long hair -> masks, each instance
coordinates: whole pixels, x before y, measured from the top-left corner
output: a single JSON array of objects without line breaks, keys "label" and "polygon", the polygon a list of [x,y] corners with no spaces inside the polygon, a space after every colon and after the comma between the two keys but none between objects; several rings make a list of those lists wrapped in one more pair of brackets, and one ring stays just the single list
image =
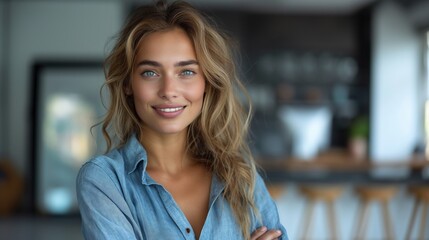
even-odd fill
[{"label": "long hair", "polygon": [[112,147],[114,137],[117,141],[116,146],[122,146],[133,133],[141,134],[141,122],[134,107],[133,99],[126,95],[126,90],[130,84],[130,79],[138,46],[144,37],[152,33],[171,29],[175,27],[183,29],[192,40],[198,62],[202,69],[206,83],[206,87],[201,114],[188,126],[187,145],[187,151],[194,157],[209,164],[212,172],[218,176],[225,184],[224,197],[228,201],[245,238],[249,238],[252,219],[252,214],[258,214],[253,197],[254,193],[256,170],[253,158],[246,141],[250,117],[250,107],[247,111],[241,104],[237,96],[241,95],[248,96],[238,77],[232,54],[231,48],[227,37],[215,28],[213,24],[197,10],[187,3],[182,1],[177,1],[167,5],[162,0],[151,6],[141,7],[135,10],[128,20],[118,37],[117,41],[105,63],[106,84],[110,94],[110,103],[107,114],[103,121],[102,129],[109,151]]}]

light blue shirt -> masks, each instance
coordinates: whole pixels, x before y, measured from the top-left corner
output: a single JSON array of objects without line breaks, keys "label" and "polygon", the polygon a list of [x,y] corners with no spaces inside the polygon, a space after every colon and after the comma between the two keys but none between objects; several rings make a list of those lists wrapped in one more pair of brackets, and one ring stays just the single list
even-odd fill
[{"label": "light blue shirt", "polygon": [[[123,147],[116,149],[105,155],[99,156],[89,161],[83,165],[77,178],[77,195],[82,221],[83,234],[85,238],[93,240],[100,239],[124,239],[128,240],[137,239],[161,239],[165,240],[176,239],[195,240],[195,235],[189,222],[171,195],[163,186],[152,179],[146,171],[147,161],[147,153],[134,135],[133,135]],[[209,211],[200,235],[200,239],[244,239],[239,226],[228,203],[222,194],[225,185],[213,174],[209,202]],[[253,214],[250,234],[259,227],[265,226],[269,229],[278,229],[282,231],[281,239],[288,239],[285,228],[281,225],[275,203],[270,196],[261,177],[258,174],[255,190],[255,202],[262,219],[262,225],[257,220]]]}]

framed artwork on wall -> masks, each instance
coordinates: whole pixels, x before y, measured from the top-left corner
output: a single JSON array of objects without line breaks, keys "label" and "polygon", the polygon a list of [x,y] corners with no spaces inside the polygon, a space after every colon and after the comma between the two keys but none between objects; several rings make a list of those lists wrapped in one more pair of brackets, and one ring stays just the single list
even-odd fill
[{"label": "framed artwork on wall", "polygon": [[[81,166],[94,155],[103,153],[105,149],[104,141],[102,136],[100,127],[95,125],[101,121],[106,111],[102,104],[106,104],[107,92],[101,91],[104,80],[102,61],[37,61],[33,66],[33,92],[31,121],[32,137],[31,145],[32,149],[29,159],[32,167],[32,191],[33,209],[36,214],[51,215],[78,215],[75,185],[76,177]],[[100,96],[104,96],[103,102]]]}]

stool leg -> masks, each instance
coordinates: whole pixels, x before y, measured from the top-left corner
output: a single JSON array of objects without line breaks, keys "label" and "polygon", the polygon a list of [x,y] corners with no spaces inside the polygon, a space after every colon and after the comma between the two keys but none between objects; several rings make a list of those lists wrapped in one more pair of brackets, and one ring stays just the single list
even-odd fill
[{"label": "stool leg", "polygon": [[334,204],[332,200],[331,200],[327,202],[328,212],[328,219],[330,230],[331,239],[336,240],[337,238],[336,231],[336,225]]},{"label": "stool leg", "polygon": [[364,200],[361,205],[362,211],[359,213],[358,224],[356,235],[356,240],[360,240],[364,238],[367,222],[369,207],[369,201],[365,200]]},{"label": "stool leg", "polygon": [[419,234],[419,238],[420,240],[424,240],[424,236],[426,228],[426,222],[428,207],[429,203],[426,201],[423,202],[423,207],[421,219],[421,222]]},{"label": "stool leg", "polygon": [[312,222],[313,212],[315,203],[313,200],[309,200],[306,213],[305,216],[304,226],[304,230],[302,239],[305,240],[309,239],[308,238],[309,233],[310,229],[310,226]]},{"label": "stool leg", "polygon": [[393,235],[394,237],[393,231],[391,225],[391,219],[389,213],[388,205],[388,201],[383,201],[381,202],[383,215],[384,221],[385,235],[387,239],[392,240],[394,239]]},{"label": "stool leg", "polygon": [[411,240],[411,238],[412,232],[416,217],[417,217],[417,213],[420,202],[419,199],[416,199],[414,203],[412,214],[410,220],[407,231],[405,240]]}]

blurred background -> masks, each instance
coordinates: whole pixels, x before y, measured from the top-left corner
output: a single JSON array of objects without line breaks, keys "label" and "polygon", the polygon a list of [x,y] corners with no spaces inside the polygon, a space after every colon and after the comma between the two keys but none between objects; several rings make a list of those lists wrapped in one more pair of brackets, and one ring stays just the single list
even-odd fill
[{"label": "blurred background", "polygon": [[[429,200],[428,123],[428,107],[429,0],[223,0],[195,0],[191,2],[209,16],[229,35],[239,51],[237,58],[241,76],[251,96],[254,108],[250,142],[268,187],[279,208],[280,218],[291,239],[401,239],[409,235],[411,239],[429,239],[427,208]],[[151,1],[117,0],[2,0],[0,7],[0,239],[81,239],[80,223],[75,196],[75,179],[80,166],[92,156],[103,152],[105,146],[98,127],[90,128],[101,120],[105,111],[99,94],[104,80],[102,64],[112,45],[116,35],[131,9]],[[425,203],[426,208],[418,209],[415,200]]]}]

